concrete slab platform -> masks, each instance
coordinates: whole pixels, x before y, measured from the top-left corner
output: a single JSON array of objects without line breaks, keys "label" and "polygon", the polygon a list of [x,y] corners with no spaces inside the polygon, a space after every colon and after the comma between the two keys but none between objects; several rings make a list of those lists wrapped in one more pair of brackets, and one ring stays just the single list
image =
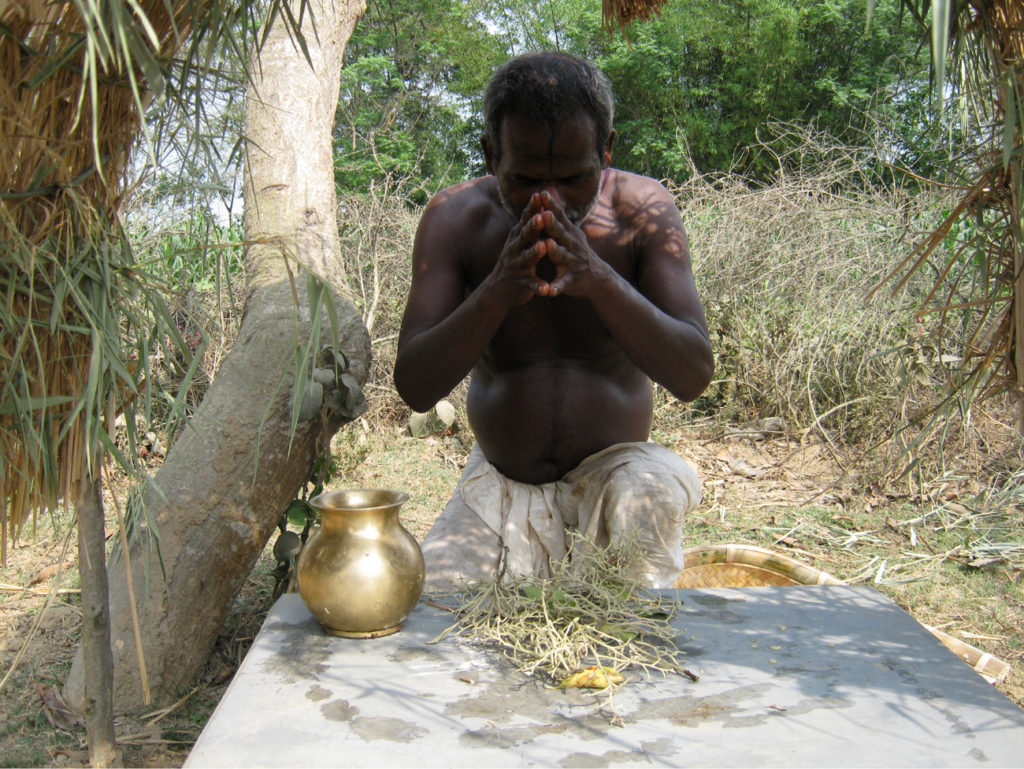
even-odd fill
[{"label": "concrete slab platform", "polygon": [[635,763],[665,766],[1024,767],[1024,712],[960,660],[898,606],[872,588],[849,586],[679,590],[684,605],[675,621],[690,669],[702,676],[697,683],[681,676],[647,678],[636,673],[613,694],[612,705],[622,724],[614,725],[604,695],[548,688],[513,671],[488,652],[448,637],[438,644],[427,644],[452,622],[450,614],[420,603],[400,633],[369,641],[328,636],[318,627],[296,593],[283,596],[272,608],[257,639],[186,761],[185,767],[495,767],[528,766],[597,767]]}]

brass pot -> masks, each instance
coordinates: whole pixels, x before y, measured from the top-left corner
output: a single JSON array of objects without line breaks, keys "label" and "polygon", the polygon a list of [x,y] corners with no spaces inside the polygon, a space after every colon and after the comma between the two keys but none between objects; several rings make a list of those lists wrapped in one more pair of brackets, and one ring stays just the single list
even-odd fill
[{"label": "brass pot", "polygon": [[404,492],[384,489],[354,489],[320,494],[309,503],[321,513],[321,524],[303,548],[297,564],[298,589],[303,601],[322,627],[329,633],[350,638],[372,638],[398,632],[421,595],[424,578],[424,562],[418,543],[399,521],[399,509],[409,498]]}]

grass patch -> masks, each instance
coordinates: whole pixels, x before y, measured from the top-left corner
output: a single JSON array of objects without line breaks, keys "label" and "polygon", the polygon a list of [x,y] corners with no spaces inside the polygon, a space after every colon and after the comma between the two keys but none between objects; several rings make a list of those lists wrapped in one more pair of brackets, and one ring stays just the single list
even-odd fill
[{"label": "grass patch", "polygon": [[453,434],[414,438],[400,425],[388,425],[383,434],[370,431],[368,424],[356,424],[336,437],[331,447],[334,454],[341,457],[339,472],[332,481],[336,488],[351,487],[399,488],[409,494],[409,501],[400,509],[400,521],[418,541],[422,540],[454,491],[468,453],[464,436]]}]

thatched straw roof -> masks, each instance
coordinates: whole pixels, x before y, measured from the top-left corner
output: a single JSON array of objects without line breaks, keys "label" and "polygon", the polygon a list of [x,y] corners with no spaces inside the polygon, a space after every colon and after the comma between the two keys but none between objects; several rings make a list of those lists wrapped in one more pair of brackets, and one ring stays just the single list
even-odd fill
[{"label": "thatched straw roof", "polygon": [[654,16],[659,15],[667,0],[602,0],[602,14],[604,26],[612,34],[616,25],[625,33],[635,19],[648,20]]},{"label": "thatched straw roof", "polygon": [[168,8],[193,12],[201,3],[142,0],[138,5],[145,19],[127,3],[98,1],[0,0],[0,141],[0,235],[7,251],[0,270],[0,289],[5,297],[0,324],[0,495],[8,504],[0,513],[0,538],[5,561],[8,535],[16,534],[31,512],[73,503],[89,456],[117,405],[114,393],[133,389],[136,381],[120,357],[123,320],[114,291],[131,289],[131,255],[124,253],[115,221],[127,153],[140,127],[140,111],[145,94],[141,70],[155,66],[175,45],[183,31],[182,20],[169,17]]}]

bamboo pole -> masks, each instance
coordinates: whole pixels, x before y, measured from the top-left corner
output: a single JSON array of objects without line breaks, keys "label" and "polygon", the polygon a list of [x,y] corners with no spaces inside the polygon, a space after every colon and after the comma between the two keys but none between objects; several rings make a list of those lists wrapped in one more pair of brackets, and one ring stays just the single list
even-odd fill
[{"label": "bamboo pole", "polygon": [[[1024,435],[1024,255],[1018,243],[1014,253],[1015,282],[1014,289],[1014,359],[1016,373],[1017,417],[1016,423],[1018,435]],[[1016,190],[1021,180],[1018,179],[1011,183],[1011,194],[1014,200],[1013,205],[1015,209],[1019,211]]]},{"label": "bamboo pole", "polygon": [[84,651],[91,662],[87,670],[83,713],[88,737],[90,764],[95,767],[113,766],[117,759],[113,715],[113,656],[110,643],[110,620],[108,604],[108,581],[105,563],[105,530],[100,475],[95,471],[82,485],[76,508],[78,520],[79,566],[82,579],[82,642]]}]

